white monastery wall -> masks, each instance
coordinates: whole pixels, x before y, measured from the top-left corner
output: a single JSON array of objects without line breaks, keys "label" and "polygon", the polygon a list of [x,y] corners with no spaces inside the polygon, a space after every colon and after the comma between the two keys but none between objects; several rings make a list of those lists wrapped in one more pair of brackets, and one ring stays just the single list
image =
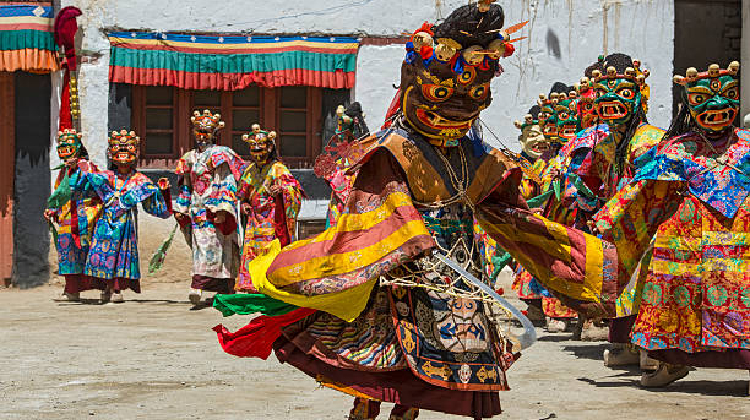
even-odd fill
[{"label": "white monastery wall", "polygon": [[[624,52],[640,59],[651,72],[652,101],[649,116],[652,123],[664,127],[669,124],[671,113],[671,84],[673,53],[674,9],[672,0],[501,0],[508,26],[527,19],[530,24],[520,33],[530,38],[517,43],[517,53],[502,62],[506,72],[493,82],[493,104],[481,117],[508,147],[517,149],[517,131],[511,123],[524,115],[539,93],[547,93],[554,81],[572,84],[582,76],[584,69],[603,53]],[[105,161],[107,124],[109,43],[106,38],[106,31],[136,29],[146,31],[192,31],[218,33],[246,32],[283,34],[312,33],[343,35],[395,36],[414,30],[427,20],[434,22],[436,17],[435,0],[308,0],[301,2],[273,0],[225,0],[209,4],[192,0],[75,0],[62,0],[62,6],[75,5],[84,13],[78,20],[83,36],[83,49],[91,58],[81,66],[79,79],[83,129],[87,146],[93,160],[102,166]],[[363,46],[359,53],[355,99],[363,104],[369,126],[378,128],[394,93],[391,84],[398,84],[400,63],[405,52],[402,45]],[[466,0],[443,0],[440,13],[444,17]],[[490,134],[486,133],[487,141],[499,145]],[[53,148],[52,165],[58,164]]]}]

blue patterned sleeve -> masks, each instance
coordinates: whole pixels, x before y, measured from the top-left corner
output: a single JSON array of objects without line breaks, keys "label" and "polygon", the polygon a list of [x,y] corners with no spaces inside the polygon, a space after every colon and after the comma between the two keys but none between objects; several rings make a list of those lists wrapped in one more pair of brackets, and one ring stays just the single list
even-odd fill
[{"label": "blue patterned sleeve", "polygon": [[145,199],[142,203],[143,209],[148,213],[152,215],[163,219],[167,219],[172,215],[167,202],[167,199],[163,193],[157,188],[156,191]]},{"label": "blue patterned sleeve", "polygon": [[[89,190],[93,191],[101,198],[104,203],[106,203],[114,196],[114,190],[106,173],[101,173],[85,172],[80,170],[75,173],[80,175],[75,181],[76,189],[83,191]],[[73,180],[71,177],[71,184],[73,184]]]}]

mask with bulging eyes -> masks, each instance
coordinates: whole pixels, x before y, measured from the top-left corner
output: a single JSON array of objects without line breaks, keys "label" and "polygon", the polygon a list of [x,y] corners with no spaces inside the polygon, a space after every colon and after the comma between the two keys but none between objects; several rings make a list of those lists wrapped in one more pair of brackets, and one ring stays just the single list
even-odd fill
[{"label": "mask with bulging eyes", "polygon": [[567,98],[561,100],[555,107],[555,123],[557,126],[557,134],[562,144],[576,137],[578,128],[578,116],[576,110],[577,106],[577,102],[575,98]]},{"label": "mask with bulging eyes", "polygon": [[113,131],[109,139],[108,153],[110,160],[118,166],[129,165],[134,165],[138,158],[140,138],[136,136],[134,131],[128,132],[124,130],[119,131],[121,132]]},{"label": "mask with bulging eyes", "polygon": [[566,93],[560,92],[553,92],[548,97],[543,94],[539,96],[540,115],[539,118],[541,128],[544,135],[548,142],[563,144],[574,138],[578,130],[577,95],[575,92]]},{"label": "mask with bulging eyes", "polygon": [[400,103],[402,122],[424,137],[432,144],[442,146],[457,146],[460,139],[468,133],[482,110],[488,107],[491,102],[490,81],[503,71],[499,59],[512,55],[515,49],[513,43],[525,37],[512,39],[511,35],[523,28],[526,22],[504,28],[504,13],[501,6],[489,3],[480,6],[472,4],[459,7],[438,25],[425,24],[415,32],[406,46],[407,54],[401,68]]},{"label": "mask with bulging eyes", "polygon": [[484,70],[466,65],[461,74],[454,73],[449,63],[434,61],[427,70],[421,66],[404,63],[402,70],[402,108],[406,121],[417,131],[424,136],[434,138],[450,138],[457,139],[466,135],[475,120],[479,117],[480,111],[488,107],[491,101],[490,82],[496,72],[491,68]]},{"label": "mask with bulging eyes", "polygon": [[594,86],[596,94],[595,104],[598,116],[602,121],[607,123],[611,126],[617,126],[629,123],[641,105],[641,94],[638,86],[634,81],[624,78],[617,78],[615,79],[608,79],[597,82]]},{"label": "mask with bulging eyes", "polygon": [[202,114],[200,111],[196,110],[191,118],[191,122],[193,126],[193,132],[195,137],[196,147],[203,149],[215,143],[218,136],[219,131],[224,128],[224,122],[219,118],[221,118],[220,114],[212,114],[210,110],[204,110]]},{"label": "mask with bulging eyes", "polygon": [[683,89],[682,98],[688,109],[692,120],[697,129],[708,134],[721,133],[732,127],[739,110],[739,101],[740,95],[738,74],[740,66],[739,62],[734,61],[724,70],[716,64],[710,65],[707,71],[700,73],[693,67],[687,69],[684,77],[677,75],[673,78],[674,83],[681,85]]},{"label": "mask with bulging eyes", "polygon": [[260,125],[254,124],[252,127],[253,132],[243,135],[243,139],[248,145],[250,151],[250,155],[253,161],[261,165],[266,164],[272,155],[275,148],[275,140],[277,136],[275,131],[268,132],[260,129]]},{"label": "mask with bulging eyes", "polygon": [[81,141],[82,134],[74,130],[67,129],[58,133],[58,141],[57,150],[60,160],[64,162],[70,159],[78,156],[83,145]]},{"label": "mask with bulging eyes", "polygon": [[690,110],[690,114],[698,127],[707,132],[722,132],[732,125],[740,107],[739,94],[739,81],[733,76],[726,75],[714,78],[707,78],[688,83],[683,94]]}]

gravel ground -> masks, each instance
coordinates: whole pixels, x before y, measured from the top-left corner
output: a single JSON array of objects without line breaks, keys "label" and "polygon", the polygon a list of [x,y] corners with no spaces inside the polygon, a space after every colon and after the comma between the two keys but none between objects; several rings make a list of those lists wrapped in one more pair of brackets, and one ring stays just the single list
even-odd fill
[{"label": "gravel ground", "polygon": [[[62,289],[57,285],[29,290],[0,290],[0,419],[193,419],[220,420],[345,419],[352,401],[345,395],[317,386],[314,380],[287,365],[280,365],[272,356],[269,360],[241,359],[223,354],[210,328],[221,322],[233,330],[248,322],[248,317],[223,318],[213,309],[192,310],[186,300],[186,283],[147,283],[141,296],[126,292],[126,303],[98,305],[96,292],[86,292],[84,303],[61,303],[51,301]],[[666,389],[646,390],[638,388],[638,371],[605,369],[600,359],[605,343],[569,342],[569,334],[548,334],[539,329],[540,339],[512,368],[508,376],[513,390],[501,394],[504,412],[498,419],[600,419],[608,417],[651,419],[750,419],[750,399],[747,395],[749,372],[700,369]],[[459,418],[425,411],[419,418],[431,420]],[[380,418],[387,418],[387,404]]]}]

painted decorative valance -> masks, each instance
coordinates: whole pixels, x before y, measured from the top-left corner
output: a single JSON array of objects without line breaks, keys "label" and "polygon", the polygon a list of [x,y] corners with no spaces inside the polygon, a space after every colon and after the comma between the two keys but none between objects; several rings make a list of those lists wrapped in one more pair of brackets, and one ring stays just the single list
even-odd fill
[{"label": "painted decorative valance", "polygon": [[122,32],[109,34],[110,46],[110,61],[109,78],[111,82],[153,86],[172,86],[187,89],[239,90],[254,84],[265,87],[293,86],[298,85],[331,88],[350,88],[354,86],[358,40],[353,38],[210,36],[179,34]]},{"label": "painted decorative valance", "polygon": [[53,32],[54,16],[54,10],[51,2],[34,2],[0,1],[0,71],[14,72],[19,70],[40,73],[45,73],[59,69]]}]

